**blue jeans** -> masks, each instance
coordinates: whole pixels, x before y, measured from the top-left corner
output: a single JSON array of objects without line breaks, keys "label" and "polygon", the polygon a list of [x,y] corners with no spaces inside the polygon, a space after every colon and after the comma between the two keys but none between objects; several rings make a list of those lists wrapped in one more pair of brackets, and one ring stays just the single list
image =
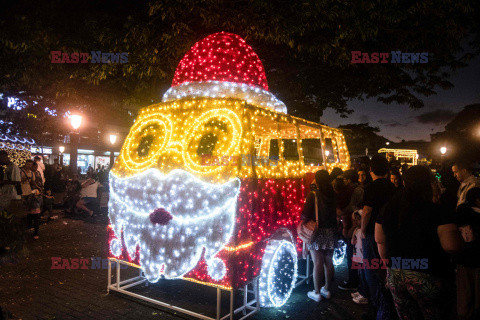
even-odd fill
[{"label": "blue jeans", "polygon": [[359,283],[358,288],[358,293],[359,293],[364,297],[369,297],[368,288],[368,286],[365,275],[365,271],[362,265],[362,269],[357,270],[358,272]]},{"label": "blue jeans", "polygon": [[[385,288],[386,276],[385,270],[364,269],[367,288],[368,298],[373,307],[376,309],[376,320],[390,320],[397,319],[396,311],[393,302],[392,294]],[[380,259],[378,249],[373,234],[369,235],[366,235],[365,239],[362,239],[363,253],[363,258],[368,260],[370,262],[374,259]]]},{"label": "blue jeans", "polygon": [[351,243],[351,239],[345,239],[346,247],[346,255],[348,271],[348,282],[354,286],[358,286],[359,282],[358,274],[358,270],[352,269],[352,259],[353,255],[354,247]]}]

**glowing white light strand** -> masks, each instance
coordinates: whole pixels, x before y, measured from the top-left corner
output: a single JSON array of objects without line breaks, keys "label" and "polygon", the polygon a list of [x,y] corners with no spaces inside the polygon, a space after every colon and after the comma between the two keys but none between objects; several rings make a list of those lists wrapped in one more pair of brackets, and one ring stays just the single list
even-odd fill
[{"label": "glowing white light strand", "polygon": [[112,239],[110,243],[110,249],[112,254],[117,257],[121,255],[122,253],[122,245],[120,240],[116,238],[114,239]]},{"label": "glowing white light strand", "polygon": [[34,139],[31,139],[14,136],[4,135],[6,134],[0,134],[0,140],[7,141],[9,141],[13,143],[28,144],[32,145],[36,143],[35,142]]},{"label": "glowing white light strand", "polygon": [[[296,248],[291,242],[284,240],[271,240],[267,246],[262,261],[262,268],[260,274],[259,283],[260,305],[263,307],[280,307],[285,304],[294,289],[298,271],[298,261]],[[275,276],[276,271],[283,271],[283,276],[290,277],[291,275],[291,281],[286,283],[281,283],[282,279]],[[284,293],[276,291],[276,288],[283,285]],[[284,254],[288,255],[288,261],[282,261]],[[293,269],[285,270],[284,269],[287,265],[291,265]]]},{"label": "glowing white light strand", "polygon": [[[157,169],[152,168],[134,176],[126,178],[120,178],[110,173],[111,195],[109,203],[109,217],[116,237],[120,240],[122,232],[127,250],[131,257],[135,257],[137,244],[140,248],[140,263],[149,282],[157,282],[162,275],[169,279],[180,278],[194,268],[200,259],[204,248],[206,261],[210,261],[227,244],[233,233],[234,227],[237,198],[241,181],[237,178],[223,184],[213,184],[204,182],[186,171],[178,169],[171,171],[168,175],[163,174]],[[166,225],[154,224],[150,221],[150,213],[159,208],[164,208],[172,215],[172,219]],[[115,254],[117,244],[114,241],[111,251]]]},{"label": "glowing white light strand", "polygon": [[225,276],[227,271],[226,268],[225,263],[219,258],[215,258],[209,261],[207,261],[207,270],[210,277],[216,281],[218,281],[222,280]]},{"label": "glowing white light strand", "polygon": [[333,260],[334,267],[335,266],[342,264],[343,261],[345,257],[346,251],[346,245],[343,240],[339,240],[339,247],[334,249]]},{"label": "glowing white light strand", "polygon": [[211,97],[212,98],[235,98],[247,101],[247,103],[253,104],[274,110],[278,112],[287,113],[287,109],[284,103],[278,99],[271,93],[262,88],[241,83],[216,81],[201,81],[197,82],[185,82],[177,86],[169,88],[164,95],[162,99],[163,102],[173,101],[178,99],[187,98]]}]

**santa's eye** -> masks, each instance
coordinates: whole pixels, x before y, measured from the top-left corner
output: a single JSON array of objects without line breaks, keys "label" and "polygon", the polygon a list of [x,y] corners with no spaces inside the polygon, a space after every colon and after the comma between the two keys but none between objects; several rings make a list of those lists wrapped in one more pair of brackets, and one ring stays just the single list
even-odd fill
[{"label": "santa's eye", "polygon": [[224,122],[219,120],[213,119],[204,124],[204,129],[205,133],[202,135],[198,144],[198,147],[196,152],[198,156],[209,155],[213,155],[215,149],[220,139],[224,136],[228,134],[228,125]]},{"label": "santa's eye", "polygon": [[220,157],[227,156],[232,156],[238,153],[237,147],[238,147],[242,129],[240,120],[233,111],[226,109],[213,109],[202,114],[193,124],[190,130],[187,132],[184,153],[184,159],[187,166],[196,171],[200,170],[202,172],[210,171],[217,169],[210,166],[207,167],[202,164],[206,156]]},{"label": "santa's eye", "polygon": [[208,133],[203,134],[198,145],[197,152],[196,152],[198,156],[211,155],[212,155],[218,140],[218,137],[213,133],[210,132]]},{"label": "santa's eye", "polygon": [[147,116],[143,118],[141,117],[136,121],[125,141],[125,146],[122,155],[126,165],[132,169],[138,170],[147,168],[156,162],[158,155],[162,150],[170,138],[171,132],[171,125],[170,121],[165,115],[156,113]]},{"label": "santa's eye", "polygon": [[143,158],[147,156],[148,156],[149,152],[153,142],[154,142],[155,138],[153,135],[149,135],[147,136],[143,136],[140,141],[138,146],[137,151],[138,157]]}]

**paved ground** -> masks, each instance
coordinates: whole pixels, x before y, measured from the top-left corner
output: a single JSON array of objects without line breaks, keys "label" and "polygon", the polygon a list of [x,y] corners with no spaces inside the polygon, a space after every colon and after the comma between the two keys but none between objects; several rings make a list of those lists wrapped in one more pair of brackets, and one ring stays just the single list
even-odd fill
[{"label": "paved ground", "polygon": [[[41,226],[39,240],[28,240],[26,253],[18,262],[0,265],[0,305],[12,313],[15,319],[159,319],[174,320],[191,318],[174,312],[160,309],[120,294],[106,292],[107,280],[107,269],[52,270],[52,257],[77,258],[106,257],[107,251],[106,218],[101,218],[91,221],[62,218]],[[285,306],[275,309],[265,309],[249,319],[263,320],[298,319],[360,319],[360,314],[367,310],[365,306],[358,306],[351,301],[349,292],[335,290],[333,298],[329,301],[323,301],[317,304],[307,298],[306,293],[312,285],[303,285],[295,290]],[[182,281],[164,281],[153,285],[137,287],[134,291],[211,316],[215,315],[215,306],[216,296],[215,289]],[[345,275],[345,266],[339,266],[336,273],[336,282],[343,280]],[[228,298],[225,294],[223,307],[226,312]]]}]

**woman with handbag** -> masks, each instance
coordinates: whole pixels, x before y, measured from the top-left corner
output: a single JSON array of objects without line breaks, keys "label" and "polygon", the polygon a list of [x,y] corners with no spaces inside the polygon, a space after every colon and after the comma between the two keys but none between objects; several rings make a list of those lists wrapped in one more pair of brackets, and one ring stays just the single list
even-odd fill
[{"label": "woman with handbag", "polygon": [[338,241],[336,213],[336,204],[335,193],[331,184],[328,172],[325,170],[318,170],[315,175],[315,184],[312,184],[312,191],[308,194],[298,229],[299,236],[305,243],[312,256],[314,264],[313,277],[315,290],[308,292],[308,297],[317,302],[321,301],[323,297],[327,299],[331,299],[331,294],[330,290],[332,286],[334,272],[333,259],[333,252]]}]

